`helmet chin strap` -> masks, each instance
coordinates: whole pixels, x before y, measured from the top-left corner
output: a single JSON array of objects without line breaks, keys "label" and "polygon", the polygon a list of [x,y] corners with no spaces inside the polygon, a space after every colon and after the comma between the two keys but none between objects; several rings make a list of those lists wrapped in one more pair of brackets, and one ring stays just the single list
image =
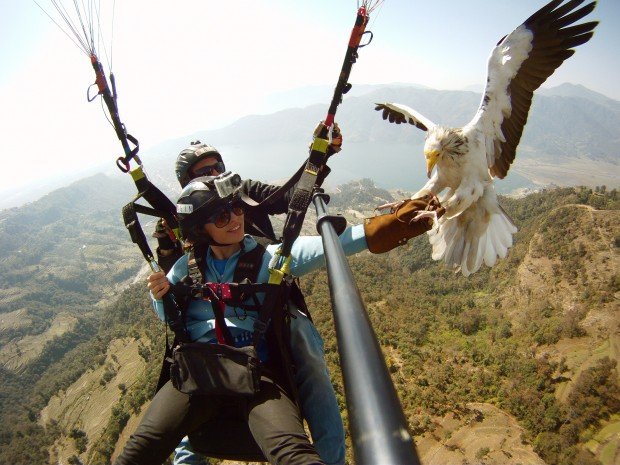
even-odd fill
[{"label": "helmet chin strap", "polygon": [[[200,239],[193,245],[208,246],[213,246],[224,247],[229,246],[234,244],[223,244],[216,241],[210,236],[208,234],[204,234],[206,235],[200,237]],[[244,249],[244,239],[242,239],[239,243],[241,249]]]}]

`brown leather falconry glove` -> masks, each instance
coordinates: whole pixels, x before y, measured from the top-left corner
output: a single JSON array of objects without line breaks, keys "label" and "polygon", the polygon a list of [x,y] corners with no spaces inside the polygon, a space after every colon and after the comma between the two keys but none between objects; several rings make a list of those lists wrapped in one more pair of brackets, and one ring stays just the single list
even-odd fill
[{"label": "brown leather falconry glove", "polygon": [[[442,216],[445,210],[434,195],[427,195],[421,198],[405,200],[393,207],[392,212],[364,219],[364,229],[369,251],[376,254],[386,252],[398,246],[406,244],[409,239],[422,234],[432,228],[434,219]],[[420,219],[415,219],[419,213],[424,214]]]}]

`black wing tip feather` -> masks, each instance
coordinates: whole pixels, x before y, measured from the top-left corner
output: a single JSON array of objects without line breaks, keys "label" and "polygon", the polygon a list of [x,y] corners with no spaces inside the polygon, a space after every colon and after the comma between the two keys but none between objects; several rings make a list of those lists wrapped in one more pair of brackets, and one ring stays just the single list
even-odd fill
[{"label": "black wing tip feather", "polygon": [[375,111],[382,111],[382,118],[385,120],[389,120],[390,123],[400,124],[404,123],[408,123],[424,131],[428,131],[428,128],[422,123],[411,118],[406,115],[395,110],[390,109],[386,104],[375,103]]},{"label": "black wing tip feather", "polygon": [[588,22],[582,23],[568,27],[562,29],[562,32],[571,36],[577,36],[581,34],[585,34],[593,32],[596,27],[599,23],[599,21],[590,21]]},{"label": "black wing tip feather", "polygon": [[513,114],[502,122],[501,128],[507,140],[500,144],[501,150],[490,169],[493,176],[503,179],[506,175],[515,158],[516,150],[521,138],[524,126],[527,122],[533,92],[567,59],[575,53],[574,48],[587,42],[591,39],[598,21],[593,21],[575,24],[594,10],[597,2],[593,1],[581,7],[586,0],[552,0],[528,18],[523,25],[534,34],[534,49],[520,69],[516,78],[512,80],[509,91],[513,102]]},{"label": "black wing tip feather", "polygon": [[385,104],[375,103],[375,111],[382,111],[382,116],[383,120],[389,120],[390,123],[400,124],[405,121],[405,116],[391,109]]},{"label": "black wing tip feather", "polygon": [[561,29],[565,27],[573,24],[578,21],[582,19],[593,11],[596,3],[592,3],[577,10],[558,11],[558,13],[553,15],[553,20],[548,22],[556,29]]},{"label": "black wing tip feather", "polygon": [[410,122],[410,124],[412,124],[419,129],[423,131],[427,131],[429,130],[427,126],[419,122],[418,123]]},{"label": "black wing tip feather", "polygon": [[528,25],[537,22],[540,18],[549,14],[559,6],[564,0],[552,0],[537,11],[525,20],[523,24]]},{"label": "black wing tip feather", "polygon": [[576,10],[585,0],[572,0],[562,5],[564,0],[553,0],[544,6],[532,15],[523,23],[526,27],[533,26],[539,22],[543,22],[551,24],[556,23],[561,27],[571,24],[581,19],[586,16],[594,10],[596,6],[597,0],[595,0]]},{"label": "black wing tip feather", "polygon": [[563,44],[567,49],[572,49],[575,47],[582,45],[586,43],[593,37],[594,33],[592,30],[591,32],[574,36],[569,39],[564,41]]}]

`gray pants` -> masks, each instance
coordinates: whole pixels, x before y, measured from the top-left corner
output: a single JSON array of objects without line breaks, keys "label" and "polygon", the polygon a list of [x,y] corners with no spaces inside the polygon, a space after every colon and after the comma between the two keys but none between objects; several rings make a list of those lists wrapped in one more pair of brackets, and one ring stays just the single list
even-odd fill
[{"label": "gray pants", "polygon": [[241,406],[247,416],[248,426],[256,442],[270,463],[280,465],[323,464],[305,433],[300,415],[296,405],[276,384],[264,378],[261,381],[260,392],[252,398],[232,397],[190,396],[177,391],[169,381],[156,395],[137,429],[128,441],[123,451],[116,461],[115,465],[142,465],[161,464],[168,458],[183,437],[195,430],[232,402]]}]

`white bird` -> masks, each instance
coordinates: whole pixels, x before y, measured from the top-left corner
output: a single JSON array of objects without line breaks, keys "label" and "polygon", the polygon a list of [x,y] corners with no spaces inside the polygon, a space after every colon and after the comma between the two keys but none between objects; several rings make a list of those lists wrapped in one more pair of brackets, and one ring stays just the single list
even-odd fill
[{"label": "white bird", "polygon": [[450,128],[437,125],[414,110],[404,105],[393,103],[377,104],[376,110],[383,111],[383,118],[398,124],[407,122],[427,132],[424,148],[429,180],[413,199],[431,193],[437,195],[447,212],[436,222],[436,227],[428,232],[433,251],[432,259],[445,261],[448,265],[467,276],[479,269],[483,263],[492,267],[498,258],[505,258],[517,228],[498,202],[493,183],[493,177],[504,179],[512,162],[527,119],[533,93],[562,63],[575,52],[571,49],[586,42],[592,37],[597,21],[570,26],[594,10],[596,1],[576,10],[585,0],[571,0],[561,6],[564,0],[554,0],[539,10],[497,44],[489,57],[486,89],[479,107],[473,119],[463,128]]}]

